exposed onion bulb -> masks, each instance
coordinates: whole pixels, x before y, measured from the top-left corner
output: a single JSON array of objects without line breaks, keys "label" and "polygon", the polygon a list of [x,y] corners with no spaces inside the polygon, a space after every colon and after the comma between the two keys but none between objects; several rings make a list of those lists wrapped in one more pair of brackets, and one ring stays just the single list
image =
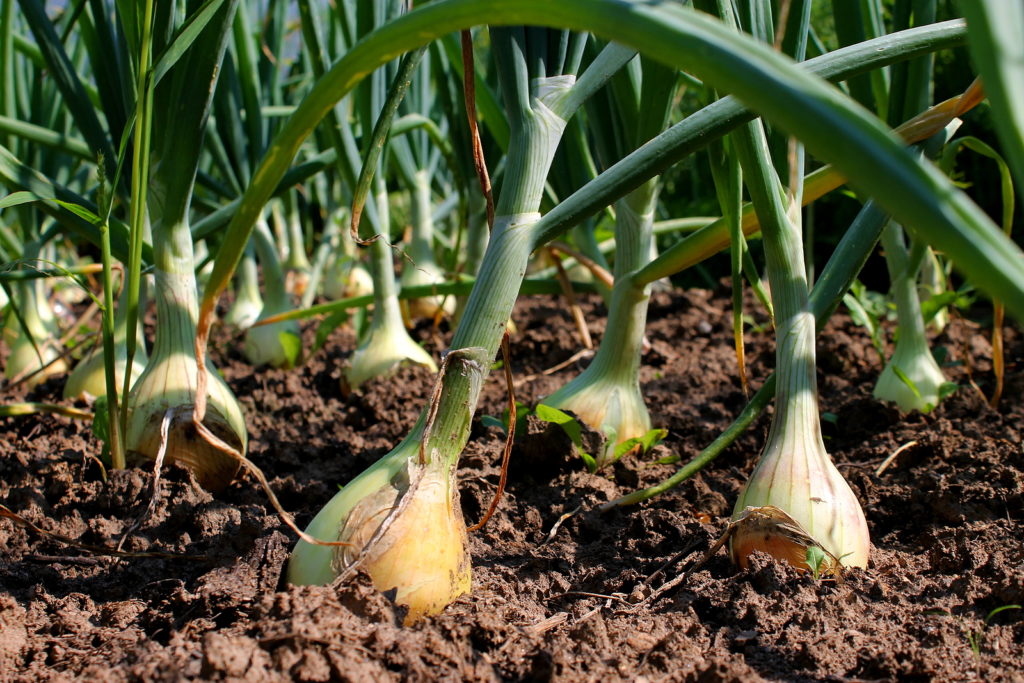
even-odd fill
[{"label": "exposed onion bulb", "polygon": [[342,525],[339,540],[350,542],[351,546],[339,546],[334,555],[334,569],[339,573],[357,561],[369,574],[378,590],[383,592],[394,591],[394,603],[408,607],[405,623],[411,624],[425,616],[437,614],[458,597],[471,591],[471,562],[467,547],[467,534],[454,483],[442,468],[416,465],[409,460],[407,468],[398,478],[359,501]]},{"label": "exposed onion bulb", "polygon": [[342,572],[357,565],[367,572],[379,590],[393,593],[394,602],[409,609],[404,623],[409,624],[425,616],[437,614],[460,595],[469,592],[471,584],[471,565],[467,544],[467,537],[452,468],[438,465],[420,465],[417,461],[419,441],[408,438],[392,452],[359,475],[334,496],[307,527],[306,533],[326,541],[346,541],[348,546],[325,546],[299,541],[288,563],[288,581],[301,585],[322,585],[330,583]]}]

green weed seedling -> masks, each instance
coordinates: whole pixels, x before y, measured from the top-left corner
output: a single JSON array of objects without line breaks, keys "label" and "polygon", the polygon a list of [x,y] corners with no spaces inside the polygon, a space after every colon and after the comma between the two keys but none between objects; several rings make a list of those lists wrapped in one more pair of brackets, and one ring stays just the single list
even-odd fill
[{"label": "green weed seedling", "polygon": [[982,626],[976,630],[970,629],[964,623],[964,629],[966,637],[976,663],[980,665],[981,657],[981,649],[983,645],[986,631],[993,618],[1002,612],[1015,609],[1021,609],[1021,605],[1011,604],[998,607],[989,612],[983,622]]}]

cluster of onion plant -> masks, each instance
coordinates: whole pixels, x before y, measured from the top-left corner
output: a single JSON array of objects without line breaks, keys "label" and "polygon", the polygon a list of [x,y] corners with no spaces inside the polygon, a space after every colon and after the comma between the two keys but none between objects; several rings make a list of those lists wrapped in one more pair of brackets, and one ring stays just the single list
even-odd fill
[{"label": "cluster of onion plant", "polygon": [[[58,129],[71,126],[71,115],[61,104],[56,81],[40,78],[39,66],[12,51],[3,61],[3,79],[9,85],[0,99],[0,112],[5,122],[2,139],[5,175],[17,174],[28,169],[23,162],[57,173],[60,181],[81,188],[75,176],[84,160],[79,157],[69,161],[67,154],[56,141],[58,137],[48,126]],[[52,377],[62,376],[69,368],[62,338],[64,331],[55,308],[56,290],[53,279],[30,277],[4,281],[0,291],[0,327],[10,355],[4,360],[4,378],[34,387]],[[57,254],[55,239],[59,225],[39,203],[23,201],[7,202],[0,214],[0,257],[4,263],[3,271],[14,276],[50,269]],[[22,16],[9,8],[5,31],[9,37],[16,32],[27,33],[35,16]],[[33,88],[13,88],[22,78],[36,83]],[[4,183],[11,192],[21,188]],[[81,155],[84,145],[75,147]]]},{"label": "cluster of onion plant", "polygon": [[[90,30],[74,33],[66,49],[56,22],[40,3],[26,3],[22,17],[38,46],[39,54],[53,78],[50,85],[79,138],[51,142],[61,154],[72,155],[76,164],[63,169],[43,163],[36,171],[5,155],[4,179],[10,188],[30,191],[38,203],[31,208],[54,216],[61,230],[90,239],[102,249],[104,279],[103,344],[105,392],[92,377],[92,358],[68,384],[69,393],[107,394],[111,456],[115,466],[124,466],[127,453],[154,459],[163,447],[167,457],[192,465],[202,483],[213,488],[224,486],[238,467],[213,451],[203,452],[190,416],[197,386],[194,344],[198,307],[193,238],[190,227],[193,192],[201,160],[209,102],[237,5],[231,1],[204,13],[181,14],[165,3],[145,2],[120,6],[108,14],[100,2],[80,16]],[[220,378],[211,381],[209,429],[243,450],[247,434],[239,406]],[[138,332],[144,263],[150,269],[157,312],[156,339],[148,362]],[[115,308],[112,266],[115,257],[122,262],[125,275],[121,303]],[[184,97],[186,89],[205,79],[204,97]],[[43,139],[47,132],[27,125],[17,128],[31,139]],[[203,31],[188,23],[202,16]],[[84,172],[67,173],[84,162]],[[44,308],[36,304],[33,318]],[[166,439],[160,426],[167,421]]]},{"label": "cluster of onion plant", "polygon": [[[61,232],[86,237],[100,248],[104,265],[103,360],[115,466],[131,453],[153,458],[160,452],[191,467],[203,485],[216,490],[232,480],[246,449],[242,410],[204,355],[219,296],[238,269],[231,322],[246,331],[243,349],[253,363],[288,367],[300,358],[298,327],[281,315],[297,304],[307,308],[334,271],[353,273],[365,260],[372,280],[372,308],[345,373],[353,389],[410,361],[438,371],[430,400],[405,440],[342,488],[313,519],[288,564],[289,581],[321,585],[360,568],[408,610],[407,622],[438,612],[471,587],[471,563],[455,473],[481,391],[535,252],[571,232],[574,249],[600,263],[604,257],[594,230],[603,211],[615,213],[614,285],[605,291],[610,323],[592,364],[547,400],[604,432],[613,445],[641,436],[651,428],[638,375],[649,292],[654,284],[732,245],[734,284],[743,271],[758,289],[743,240],[761,230],[777,344],[775,373],[716,444],[655,492],[664,491],[705,465],[773,399],[776,405],[768,440],[736,505],[731,550],[741,565],[752,550],[764,550],[807,569],[807,544],[819,546],[839,566],[865,566],[869,543],[863,511],[824,449],[817,406],[814,337],[872,250],[889,216],[913,237],[910,248],[895,226],[882,236],[898,306],[920,312],[912,297],[926,241],[946,254],[982,290],[998,293],[1015,316],[1024,313],[1024,256],[984,214],[854,100],[882,114],[894,111],[895,63],[970,41],[989,88],[1009,166],[1019,180],[1024,159],[1016,107],[1024,80],[1002,57],[1004,41],[993,18],[1012,14],[991,0],[967,3],[971,21],[930,25],[929,2],[896,1],[897,34],[875,35],[800,63],[815,44],[808,2],[790,2],[783,26],[774,3],[752,0],[738,22],[728,0],[695,2],[706,14],[678,4],[587,0],[436,0],[411,10],[399,0],[325,4],[298,0],[303,45],[292,61],[267,58],[288,53],[289,3],[83,2],[80,17],[91,30],[65,36],[37,0],[24,0],[22,17],[53,80],[39,84],[38,98],[54,108],[50,129],[5,123],[17,108],[5,90],[0,179],[9,190],[30,193],[8,201],[0,222],[0,248],[6,256],[33,260]],[[711,143],[712,176],[722,216],[655,256],[652,246],[661,174]],[[868,202],[812,290],[805,265],[799,207],[847,180]],[[489,233],[487,198],[468,191],[466,158],[474,147],[454,72],[459,48],[448,33],[491,23],[464,57],[483,58],[475,79],[484,161],[499,190]],[[45,362],[39,339],[54,335],[41,279],[14,281],[7,331],[14,354],[4,367]],[[418,288],[405,317],[440,317],[448,288],[458,270],[475,278],[440,366],[405,330],[398,287]],[[156,337],[143,372],[142,281],[152,276]],[[683,116],[675,107],[674,86],[685,80],[707,104]],[[126,293],[115,307],[113,259],[124,263]],[[804,177],[805,156],[835,165]],[[893,123],[928,106],[927,97],[891,116]],[[922,331],[901,316],[900,344]],[[67,168],[32,150],[43,139]],[[911,376],[898,344],[893,373]],[[851,79],[845,94],[825,82]],[[209,278],[200,300],[196,271]],[[910,377],[919,395],[927,382]]]},{"label": "cluster of onion plant", "polygon": [[[854,52],[858,70],[878,58],[877,44],[800,70],[740,36],[729,37],[700,16],[670,7],[632,8],[630,15],[616,13],[613,5],[601,5],[607,13],[590,14],[594,24],[562,7],[580,27],[598,27],[616,36],[616,23],[646,27],[644,47],[668,63],[685,63],[696,72],[721,81],[715,85],[738,94],[789,131],[801,135],[816,155],[835,162],[840,172],[853,178],[859,187],[873,195],[900,220],[927,234],[939,245],[964,247],[963,267],[981,279],[1019,289],[1017,252],[1004,261],[998,254],[973,249],[964,235],[980,234],[994,240],[992,226],[979,211],[955,192],[947,192],[948,184],[901,150],[880,125],[810,76],[808,72],[840,78]],[[530,251],[586,216],[622,196],[676,160],[696,150],[712,130],[716,136],[741,123],[747,115],[728,97],[659,136],[658,144],[648,144],[540,218],[536,213],[540,201],[525,203],[524,160],[533,157],[525,169],[526,177],[545,167],[542,141],[558,139],[549,124],[558,120],[559,98],[546,98],[557,86],[542,79],[529,84],[529,71],[545,60],[526,58],[529,32],[513,33],[512,42],[496,29],[492,37],[501,87],[506,105],[510,108],[513,140],[528,130],[522,143],[509,145],[494,231],[463,317],[453,341],[453,363],[477,363],[476,349],[482,349],[484,359],[492,356],[511,307]],[[420,476],[395,476],[411,461],[421,469],[443,457],[448,468],[465,441],[469,410],[475,403],[476,371],[442,372],[434,401],[407,439],[380,463],[353,482],[357,491],[341,492],[321,513],[310,528],[337,539],[332,529],[343,528],[354,501],[389,486],[390,513],[375,513],[384,517],[377,539],[406,526],[398,523],[404,511],[413,508],[416,496],[410,483]],[[709,255],[728,243],[728,232],[720,225],[702,232],[633,275],[635,282],[652,281]],[[301,543],[290,565],[294,579],[326,581],[348,563],[344,556],[331,562],[334,552],[324,547]],[[459,26],[465,15],[444,24],[448,5],[439,2],[395,21],[394,25],[417,26],[420,41],[433,31],[440,32]],[[789,375],[800,381],[786,383],[791,395],[803,398],[789,414],[806,416],[817,409],[806,379],[813,365],[804,354]],[[801,297],[799,287],[790,288],[790,301],[778,315],[797,331],[800,344],[808,344],[808,317],[806,283]],[[315,112],[333,99],[326,94],[327,84],[341,83],[342,70],[351,66],[342,58],[303,107]],[[863,140],[857,155],[848,155],[829,146],[834,135],[841,135]],[[701,50],[715,50],[744,55],[743,66],[733,71],[721,65],[733,62],[710,59]],[[562,10],[519,3],[513,15],[523,18]],[[247,194],[255,202],[272,190],[271,179],[251,187]],[[280,145],[294,153],[305,133],[297,128]],[[245,233],[256,208],[238,216],[231,228]],[[503,50],[524,61],[518,69],[501,69]],[[769,182],[773,175],[762,168],[758,182],[769,196],[779,186]],[[773,270],[780,274],[793,269],[793,258],[783,255]],[[572,102],[586,78],[586,71],[577,84],[569,87],[562,102]],[[815,529],[818,535],[830,539],[841,557],[845,541]],[[657,21],[672,19],[672,29],[659,34]],[[791,232],[782,222],[775,241],[783,242]],[[939,187],[945,202],[947,211],[934,206]],[[456,592],[449,580],[439,594],[449,596]],[[493,3],[486,8],[492,15],[496,7],[509,8],[501,3]],[[771,88],[786,94],[782,105],[777,93],[765,94]],[[393,53],[382,50],[377,59],[382,60]],[[388,583],[399,581],[395,574],[389,574]],[[283,165],[267,162],[283,173]],[[778,434],[789,435],[790,429],[778,429]],[[983,264],[995,264],[986,274]],[[417,577],[409,585],[423,585]],[[531,103],[544,105],[535,111]],[[355,557],[367,555],[364,548]]]}]

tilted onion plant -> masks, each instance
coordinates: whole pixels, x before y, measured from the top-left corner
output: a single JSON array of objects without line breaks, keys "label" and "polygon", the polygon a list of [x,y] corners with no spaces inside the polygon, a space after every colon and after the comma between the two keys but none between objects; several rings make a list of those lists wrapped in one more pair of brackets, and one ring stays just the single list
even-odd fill
[{"label": "tilted onion plant", "polygon": [[[298,583],[325,583],[358,559],[382,590],[397,588],[395,602],[409,606],[409,620],[437,612],[469,588],[469,563],[454,471],[472,416],[482,380],[500,338],[492,331],[494,305],[472,297],[453,341],[439,385],[436,408],[422,416],[415,430],[400,446],[343,489],[314,519],[307,532],[322,538],[359,539],[354,548],[335,554],[328,548],[299,542],[289,563],[289,580]],[[541,29],[495,29],[491,33],[512,133],[506,170],[497,206],[494,231],[480,271],[480,280],[489,282],[494,296],[504,300],[501,330],[505,325],[531,250],[528,227],[537,220],[546,175],[566,121],[585,99],[634,53],[615,46],[609,47],[579,79],[565,71],[564,53],[548,53],[548,46],[562,43],[559,34]],[[389,549],[423,543],[421,535],[431,539],[420,558],[404,555],[397,569]],[[359,505],[372,505],[368,513],[358,513]],[[461,435],[454,445],[447,434]],[[490,346],[474,345],[474,336]]]}]

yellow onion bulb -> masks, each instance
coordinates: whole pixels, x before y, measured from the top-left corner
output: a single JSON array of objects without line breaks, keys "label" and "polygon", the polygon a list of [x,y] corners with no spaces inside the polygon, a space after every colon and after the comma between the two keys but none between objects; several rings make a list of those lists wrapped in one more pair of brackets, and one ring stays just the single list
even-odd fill
[{"label": "yellow onion bulb", "polygon": [[[196,392],[197,363],[189,352],[179,351],[166,354],[154,354],[142,375],[136,382],[129,396],[130,415],[126,437],[126,449],[132,455],[152,460],[156,458],[162,441],[161,426],[168,409],[173,411],[168,432],[165,455],[166,461],[177,461],[193,471],[200,485],[213,492],[224,489],[237,474],[240,464],[236,458],[210,443],[196,429],[192,421]],[[203,424],[220,439],[244,455],[247,435],[241,407],[226,384],[207,361],[208,377],[207,409]]]},{"label": "yellow onion bulb", "polygon": [[471,589],[471,566],[466,529],[454,484],[443,467],[419,467],[411,462],[397,485],[390,483],[360,500],[343,523],[339,539],[352,545],[339,546],[334,556],[334,571],[339,572],[357,562],[371,577],[376,588],[383,592],[394,591],[394,603],[409,608],[404,623],[411,624],[426,616],[438,614],[448,605]]},{"label": "yellow onion bulb", "polygon": [[[821,442],[820,432],[816,424],[811,430],[783,430],[781,437],[771,440],[734,507],[733,520],[737,521],[748,508],[774,507],[788,515],[813,542],[836,558],[843,567],[867,567],[870,546],[869,532],[863,510],[853,491],[834,465]],[[806,547],[794,544],[791,534],[765,533],[765,529],[742,525],[735,530],[731,542],[733,559],[744,567],[747,556],[755,550],[763,551],[802,570],[807,570]]]},{"label": "yellow onion bulb", "polygon": [[325,542],[345,542],[344,547],[298,541],[288,562],[287,580],[296,585],[327,585],[344,571],[358,567],[367,572],[379,590],[393,593],[393,601],[408,608],[406,624],[437,613],[471,588],[471,567],[465,527],[451,468],[418,464],[419,442],[417,438],[408,438],[389,454],[361,473],[344,487],[321,509],[304,531],[311,536]]}]

